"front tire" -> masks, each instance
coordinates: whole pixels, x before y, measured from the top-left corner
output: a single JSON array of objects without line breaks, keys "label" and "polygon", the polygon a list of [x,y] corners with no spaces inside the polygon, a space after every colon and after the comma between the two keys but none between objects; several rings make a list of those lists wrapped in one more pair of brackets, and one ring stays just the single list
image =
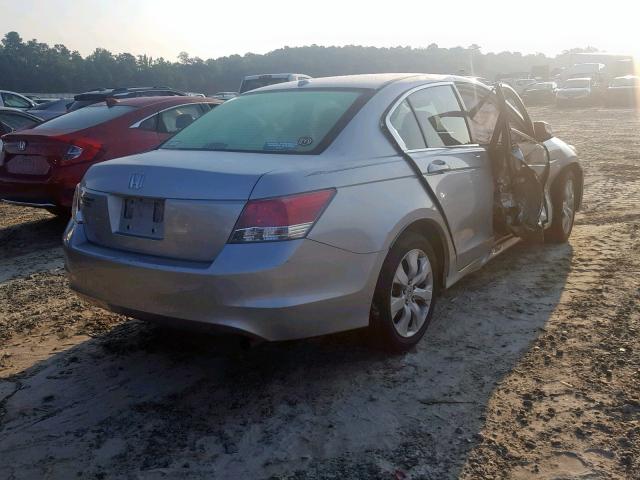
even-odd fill
[{"label": "front tire", "polygon": [[545,240],[549,243],[566,243],[570,236],[575,221],[577,181],[575,173],[571,170],[566,170],[560,177],[554,186],[552,194],[552,203],[553,213],[552,224],[545,233]]},{"label": "front tire", "polygon": [[416,345],[424,335],[431,321],[436,299],[440,287],[439,262],[431,245],[423,236],[410,232],[402,236],[389,252],[383,264],[374,295],[370,318],[370,330],[376,345],[388,351],[403,352]]}]

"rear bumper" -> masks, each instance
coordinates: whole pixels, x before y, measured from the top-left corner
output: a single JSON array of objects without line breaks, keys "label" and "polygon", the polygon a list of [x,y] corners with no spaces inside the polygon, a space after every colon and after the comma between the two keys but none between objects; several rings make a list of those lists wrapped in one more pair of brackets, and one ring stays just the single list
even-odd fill
[{"label": "rear bumper", "polygon": [[5,178],[0,178],[0,200],[27,206],[46,208],[57,207],[71,207],[75,187],[71,189],[65,188],[57,184],[36,183],[30,182],[29,183],[16,181]]},{"label": "rear bumper", "polygon": [[99,306],[120,313],[144,319],[186,326],[196,324],[217,326],[272,341],[295,339],[320,335],[367,326],[371,301],[381,261],[379,254],[356,254],[307,239],[283,242],[226,245],[213,263],[207,264],[171,260],[102,248],[87,241],[82,226],[71,222],[64,236],[65,261],[72,289]]},{"label": "rear bumper", "polygon": [[30,177],[26,175],[10,175],[5,173],[4,169],[0,169],[0,199],[36,207],[58,207],[71,208],[75,188],[91,164],[79,164],[62,167],[54,167],[48,177]]}]

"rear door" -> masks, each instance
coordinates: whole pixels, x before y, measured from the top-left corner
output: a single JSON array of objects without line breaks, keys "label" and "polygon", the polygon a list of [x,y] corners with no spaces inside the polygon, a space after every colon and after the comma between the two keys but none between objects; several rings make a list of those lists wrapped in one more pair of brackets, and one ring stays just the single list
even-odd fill
[{"label": "rear door", "polygon": [[447,222],[457,252],[457,266],[459,270],[489,253],[493,243],[492,211],[493,189],[491,166],[486,149],[473,142],[458,94],[452,84],[436,84],[425,86],[412,92],[398,104],[388,117],[388,126],[406,153],[422,173]]}]

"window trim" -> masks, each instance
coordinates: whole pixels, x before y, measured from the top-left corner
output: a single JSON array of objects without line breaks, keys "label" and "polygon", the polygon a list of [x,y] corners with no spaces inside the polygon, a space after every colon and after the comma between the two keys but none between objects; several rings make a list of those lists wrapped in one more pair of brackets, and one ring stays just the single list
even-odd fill
[{"label": "window trim", "polygon": [[[439,82],[433,82],[416,86],[406,91],[395,100],[384,115],[384,125],[396,142],[397,146],[405,153],[416,153],[428,151],[481,147],[478,143],[472,143],[461,145],[457,145],[433,147],[426,146],[426,148],[416,149],[407,149],[406,146],[399,133],[391,123],[391,116],[403,101],[416,92],[433,87],[444,86],[448,86],[452,89],[462,113],[466,113],[466,105],[463,109],[464,104],[454,82],[452,81],[443,81]],[[470,130],[468,120],[465,115],[465,122],[470,140],[475,140]],[[417,124],[422,128],[417,118],[416,119]],[[410,107],[413,113],[413,108],[409,102]]]},{"label": "window trim", "polygon": [[[147,120],[156,115],[160,115],[160,114],[172,109],[177,108],[183,107],[189,105],[198,105],[209,104],[209,102],[188,102],[188,103],[177,105],[172,106],[151,114],[144,118],[136,122],[128,127],[131,129],[138,129],[143,122]],[[211,104],[217,105],[219,104],[211,102]],[[204,115],[209,112],[205,112],[200,116]],[[149,131],[148,129],[144,131]]]}]

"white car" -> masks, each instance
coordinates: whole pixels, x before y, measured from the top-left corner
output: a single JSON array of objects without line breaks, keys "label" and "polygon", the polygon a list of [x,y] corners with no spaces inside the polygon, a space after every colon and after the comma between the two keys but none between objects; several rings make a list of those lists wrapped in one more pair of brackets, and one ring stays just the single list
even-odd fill
[{"label": "white car", "polygon": [[3,90],[0,90],[0,107],[15,108],[25,110],[34,108],[38,105],[34,101],[25,96],[15,92]]}]

